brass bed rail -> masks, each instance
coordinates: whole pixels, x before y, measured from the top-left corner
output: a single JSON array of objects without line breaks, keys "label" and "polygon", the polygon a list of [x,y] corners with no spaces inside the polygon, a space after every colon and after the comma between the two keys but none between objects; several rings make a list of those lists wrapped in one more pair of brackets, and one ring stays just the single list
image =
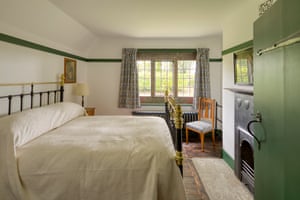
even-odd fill
[{"label": "brass bed rail", "polygon": [[[7,113],[9,116],[12,112],[12,102],[13,98],[15,98],[19,97],[20,99],[20,107],[19,111],[23,111],[24,105],[24,97],[29,96],[30,96],[30,109],[32,109],[34,105],[34,97],[35,95],[39,95],[39,104],[40,108],[42,105],[43,95],[46,94],[47,96],[47,102],[48,106],[50,103],[50,95],[54,93],[54,95],[53,99],[55,104],[57,101],[57,95],[59,92],[59,102],[63,102],[64,98],[64,75],[61,75],[60,80],[61,81],[53,82],[33,82],[13,83],[0,83],[0,87],[21,86],[31,86],[30,92],[17,94],[8,95],[4,96],[0,96],[0,99],[7,99],[8,101],[8,109]],[[43,91],[35,92],[34,90],[34,86],[37,85],[52,85],[50,84],[55,84],[60,86],[60,88],[58,89]]]},{"label": "brass bed rail", "polygon": [[183,122],[184,122],[182,114],[181,106],[178,104],[176,104],[174,97],[170,96],[166,90],[165,95],[165,105],[166,115],[167,121],[172,133],[172,136],[176,136],[172,139],[175,143],[176,154],[175,159],[178,166],[182,175],[183,175],[183,163],[182,144],[182,134]]}]

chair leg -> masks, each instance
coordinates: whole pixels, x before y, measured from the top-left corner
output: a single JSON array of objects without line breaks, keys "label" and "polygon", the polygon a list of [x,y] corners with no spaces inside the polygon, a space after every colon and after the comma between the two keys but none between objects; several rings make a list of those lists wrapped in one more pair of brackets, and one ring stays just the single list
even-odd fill
[{"label": "chair leg", "polygon": [[215,145],[215,131],[213,130],[211,134],[212,134],[212,140],[214,147]]},{"label": "chair leg", "polygon": [[186,144],[188,144],[188,136],[189,138],[188,133],[189,135],[188,131],[189,131],[186,127]]},{"label": "chair leg", "polygon": [[204,151],[204,138],[205,134],[204,133],[200,133],[201,149],[203,153]]}]

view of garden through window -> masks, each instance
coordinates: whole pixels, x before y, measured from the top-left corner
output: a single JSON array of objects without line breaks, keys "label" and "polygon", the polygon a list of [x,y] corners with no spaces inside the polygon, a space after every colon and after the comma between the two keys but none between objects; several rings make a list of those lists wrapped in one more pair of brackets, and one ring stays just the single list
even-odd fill
[{"label": "view of garden through window", "polygon": [[178,61],[178,96],[183,97],[193,97],[194,95],[194,89],[195,75],[196,65],[196,61],[192,60],[188,61],[184,60],[186,61]]},{"label": "view of garden through window", "polygon": [[151,61],[137,61],[138,76],[139,94],[141,96],[151,96]]},{"label": "view of garden through window", "polygon": [[159,97],[163,96],[167,88],[173,96],[180,97],[193,97],[194,93],[194,84],[195,76],[196,60],[189,60],[167,61],[158,61],[142,60],[138,60],[137,63],[139,82],[139,90],[140,96],[147,97]]},{"label": "view of garden through window", "polygon": [[155,95],[153,96],[164,96],[166,90],[173,92],[173,77],[174,67],[172,62],[168,61],[158,61],[156,62],[155,63]]}]

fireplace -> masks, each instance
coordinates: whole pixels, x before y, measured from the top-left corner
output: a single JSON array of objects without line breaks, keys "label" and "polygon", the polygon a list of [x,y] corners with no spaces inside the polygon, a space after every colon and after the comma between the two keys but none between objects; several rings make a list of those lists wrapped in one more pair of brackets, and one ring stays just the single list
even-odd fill
[{"label": "fireplace", "polygon": [[236,93],[235,96],[235,173],[238,178],[243,182],[252,193],[254,193],[254,139],[251,135],[247,130],[247,123],[253,119],[253,94],[246,94]]}]

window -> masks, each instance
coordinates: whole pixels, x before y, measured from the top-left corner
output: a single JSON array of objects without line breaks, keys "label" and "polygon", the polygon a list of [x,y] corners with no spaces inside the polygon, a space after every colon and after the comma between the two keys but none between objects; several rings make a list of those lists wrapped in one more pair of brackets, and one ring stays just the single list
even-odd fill
[{"label": "window", "polygon": [[196,61],[178,61],[178,96],[181,97],[193,97],[194,95],[194,83],[195,79]]},{"label": "window", "polygon": [[141,96],[151,96],[151,61],[137,61],[138,74],[139,94]]},{"label": "window", "polygon": [[154,72],[155,85],[154,96],[164,96],[166,90],[168,89],[168,91],[172,91],[173,85],[173,81],[174,67],[173,62],[169,61],[156,61],[155,64],[155,74]]},{"label": "window", "polygon": [[194,92],[195,69],[196,67],[195,54],[193,53],[179,55],[169,54],[157,54],[146,54],[138,55],[137,63],[139,80],[139,91],[142,103],[162,103],[165,92],[167,89],[173,96],[177,97],[177,100],[181,103],[192,104]]}]

